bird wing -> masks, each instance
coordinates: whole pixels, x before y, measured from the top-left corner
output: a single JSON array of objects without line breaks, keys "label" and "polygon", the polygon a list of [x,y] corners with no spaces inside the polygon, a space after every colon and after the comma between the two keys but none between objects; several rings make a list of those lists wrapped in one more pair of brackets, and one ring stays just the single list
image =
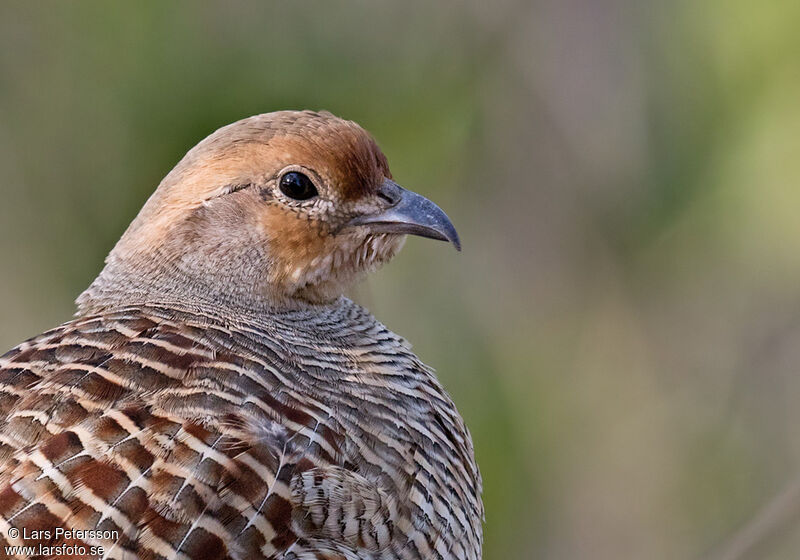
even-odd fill
[{"label": "bird wing", "polygon": [[[277,355],[245,355],[231,343],[231,333],[212,323],[175,321],[134,311],[126,311],[79,319],[27,341],[0,358],[0,546],[34,546],[42,558],[64,557],[65,547],[82,547],[89,558],[307,558],[371,558],[389,544],[395,531],[404,530],[402,507],[374,484],[343,466],[342,436],[322,402],[299,401]],[[21,558],[31,556],[31,550],[18,549],[7,554]],[[12,527],[24,532],[14,539]]]}]

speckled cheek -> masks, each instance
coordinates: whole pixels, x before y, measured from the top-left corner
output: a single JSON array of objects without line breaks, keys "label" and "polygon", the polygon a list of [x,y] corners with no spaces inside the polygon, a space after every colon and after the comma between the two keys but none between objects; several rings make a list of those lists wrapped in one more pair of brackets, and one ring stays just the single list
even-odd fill
[{"label": "speckled cheek", "polygon": [[299,212],[291,209],[278,207],[271,207],[264,214],[258,225],[260,232],[267,241],[269,254],[277,265],[275,271],[276,275],[296,282],[314,258],[327,252],[328,246],[332,241],[331,236],[326,234],[318,221],[310,219]]}]

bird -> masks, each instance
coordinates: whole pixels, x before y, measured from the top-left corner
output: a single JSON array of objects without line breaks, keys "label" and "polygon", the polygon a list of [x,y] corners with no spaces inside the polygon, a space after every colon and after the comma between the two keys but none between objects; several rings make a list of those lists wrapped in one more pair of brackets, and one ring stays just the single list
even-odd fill
[{"label": "bird", "polygon": [[109,254],[99,275],[78,298],[74,319],[22,343],[0,357],[0,545],[10,558],[207,559],[357,560],[480,559],[483,537],[482,483],[469,430],[433,370],[414,354],[410,345],[345,295],[366,275],[395,257],[409,235],[449,242],[460,250],[460,239],[449,217],[432,201],[395,183],[385,156],[372,136],[359,125],[324,111],[279,111],[253,116],[222,127],[198,143],[166,175]]}]

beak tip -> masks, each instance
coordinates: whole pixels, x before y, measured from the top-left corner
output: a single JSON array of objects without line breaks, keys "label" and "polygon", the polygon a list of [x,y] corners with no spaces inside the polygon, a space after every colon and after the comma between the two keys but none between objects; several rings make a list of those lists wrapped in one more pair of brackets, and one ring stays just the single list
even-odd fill
[{"label": "beak tip", "polygon": [[441,221],[441,228],[438,232],[442,235],[442,239],[452,244],[459,253],[462,249],[461,241],[457,231],[453,225],[443,212],[440,211],[443,217]]}]

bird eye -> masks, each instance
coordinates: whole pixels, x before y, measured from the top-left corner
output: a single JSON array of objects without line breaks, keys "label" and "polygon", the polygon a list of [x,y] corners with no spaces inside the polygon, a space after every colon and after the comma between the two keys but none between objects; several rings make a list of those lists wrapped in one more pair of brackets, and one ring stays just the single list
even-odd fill
[{"label": "bird eye", "polygon": [[285,174],[281,177],[279,187],[282,193],[288,197],[295,200],[307,200],[318,195],[318,192],[312,181],[303,173],[293,171]]}]

